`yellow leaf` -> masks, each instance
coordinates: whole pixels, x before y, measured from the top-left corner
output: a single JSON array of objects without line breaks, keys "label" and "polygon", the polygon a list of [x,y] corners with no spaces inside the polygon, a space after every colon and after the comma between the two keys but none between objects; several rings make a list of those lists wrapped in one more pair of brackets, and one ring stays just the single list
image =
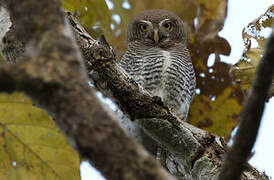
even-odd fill
[{"label": "yellow leaf", "polygon": [[92,32],[93,36],[93,38],[95,34],[97,36],[101,34],[105,34],[108,38],[108,34],[110,30],[110,13],[107,6],[105,1],[103,0],[83,0],[79,1],[71,0],[63,0],[64,8],[68,11],[74,13],[82,24],[86,29],[88,32]]},{"label": "yellow leaf", "polygon": [[78,154],[69,146],[63,134],[57,127],[51,118],[42,110],[32,105],[31,100],[20,94],[16,93],[11,95],[4,94],[0,94],[0,179],[18,180],[23,179],[43,179],[47,180],[62,179],[71,180],[80,179]]},{"label": "yellow leaf", "polygon": [[255,71],[260,59],[260,55],[262,54],[262,49],[258,48],[252,48],[247,52],[246,53],[247,57],[251,58],[250,59],[249,61],[245,60],[241,60],[232,67],[232,72],[235,77],[235,81],[238,83],[240,83],[242,90],[247,91],[248,91],[253,80],[253,78]]},{"label": "yellow leaf", "polygon": [[224,92],[214,99],[208,97],[203,95],[196,96],[193,103],[193,107],[190,112],[190,115],[187,121],[196,126],[197,127],[202,128],[210,132],[226,137],[228,139],[232,130],[236,127],[238,119],[238,115],[241,110],[241,104],[233,98],[233,89],[227,87]]},{"label": "yellow leaf", "polygon": [[[256,69],[262,56],[263,52],[264,45],[266,41],[266,37],[264,35],[263,31],[267,28],[272,28],[272,22],[274,22],[274,5],[272,5],[264,14],[257,18],[253,21],[246,27],[244,29],[242,34],[244,43],[245,43],[245,47],[246,47],[242,55],[241,60],[232,67],[232,72],[233,76],[235,79],[235,81],[239,83],[241,88],[244,92],[248,92],[250,88]],[[252,47],[253,43],[253,42],[257,42],[257,47]]]}]

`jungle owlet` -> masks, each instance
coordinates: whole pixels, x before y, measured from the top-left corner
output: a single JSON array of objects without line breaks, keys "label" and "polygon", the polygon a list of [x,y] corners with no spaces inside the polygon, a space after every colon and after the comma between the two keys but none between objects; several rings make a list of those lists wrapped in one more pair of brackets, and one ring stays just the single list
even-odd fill
[{"label": "jungle owlet", "polygon": [[153,96],[159,96],[162,100],[171,110],[175,115],[180,116],[185,120],[187,116],[191,102],[194,96],[196,83],[195,74],[187,47],[187,33],[184,24],[180,18],[174,14],[166,10],[148,10],[142,12],[128,25],[127,34],[127,49],[121,60],[120,65],[133,79]]}]

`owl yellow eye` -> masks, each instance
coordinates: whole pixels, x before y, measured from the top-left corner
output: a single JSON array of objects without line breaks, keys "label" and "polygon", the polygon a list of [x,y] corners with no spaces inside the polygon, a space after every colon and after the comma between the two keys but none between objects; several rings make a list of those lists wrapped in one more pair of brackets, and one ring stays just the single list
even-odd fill
[{"label": "owl yellow eye", "polygon": [[148,25],[143,23],[139,25],[139,28],[142,29],[140,30],[144,32],[148,31]]},{"label": "owl yellow eye", "polygon": [[170,31],[172,28],[172,23],[170,22],[166,22],[168,23],[163,24],[163,26],[166,31]]}]

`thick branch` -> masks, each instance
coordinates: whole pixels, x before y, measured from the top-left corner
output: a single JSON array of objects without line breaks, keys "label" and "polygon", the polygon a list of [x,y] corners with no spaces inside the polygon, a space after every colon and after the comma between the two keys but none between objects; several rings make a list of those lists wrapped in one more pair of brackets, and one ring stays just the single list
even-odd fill
[{"label": "thick branch", "polygon": [[[115,56],[114,57],[112,49],[104,40],[96,41],[87,35],[83,37],[79,32],[79,28],[74,26],[74,30],[76,30],[77,39],[84,56],[88,70],[93,81],[96,87],[103,91],[107,91],[107,95],[111,97],[122,110],[125,113],[129,115],[132,120],[137,120],[140,125],[155,139],[168,148],[168,150],[186,160],[189,163],[190,167],[200,153],[201,154],[203,150],[203,142],[207,142],[208,139],[213,139],[209,133],[205,133],[204,139],[196,139],[188,128],[182,125],[183,123],[178,120],[163,104],[160,98],[152,97],[137,85],[138,84],[131,79],[117,66]],[[105,58],[99,58],[93,55],[98,51],[98,43],[103,45],[104,48],[100,49],[101,52]],[[70,15],[70,21],[74,20]],[[77,25],[75,22],[71,24]]]},{"label": "thick branch", "polygon": [[231,150],[227,155],[225,162],[224,167],[219,177],[220,180],[236,180],[240,179],[240,176],[246,162],[250,154],[256,138],[264,108],[265,102],[267,99],[267,97],[274,73],[274,63],[273,59],[274,55],[274,33],[273,31],[267,43],[263,58],[261,60],[256,73],[255,78],[253,83],[247,100],[245,103],[242,113],[240,117],[240,125],[234,139],[235,139]]},{"label": "thick branch", "polygon": [[61,129],[65,132],[71,143],[75,145],[81,157],[86,158],[92,163],[109,179],[174,179],[164,171],[164,170],[143,148],[132,141],[113,119],[112,113],[103,106],[96,97],[95,94],[88,85],[88,80],[77,48],[69,27],[65,23],[60,1],[42,0],[44,1],[28,0],[22,1],[16,0],[6,1],[13,23],[16,24],[14,33],[20,40],[24,41],[26,51],[22,60],[12,66],[2,63],[0,67],[0,91],[5,92],[9,92],[17,90],[25,92],[29,96],[52,115]]},{"label": "thick branch", "polygon": [[[108,54],[112,54],[112,49],[106,43],[103,50],[101,48],[103,55],[105,52],[105,57],[103,60],[99,58],[94,57],[94,51],[97,51],[93,44],[99,43],[91,37],[87,33],[72,16],[68,16],[73,27],[77,41],[82,52],[89,74],[90,78],[94,83],[97,88],[113,100],[124,112],[130,116],[132,120],[136,120],[149,134],[161,144],[168,148],[166,149],[175,154],[175,156],[180,158],[187,162],[187,168],[191,169],[192,178],[205,179],[216,179],[218,174],[219,174],[223,155],[226,150],[226,145],[223,140],[224,139],[212,135],[207,132],[183,122],[178,123],[177,118],[172,115],[162,104],[157,98],[151,97],[133,81],[124,74],[122,69],[117,66],[115,56],[111,56]],[[269,179],[262,174],[259,174],[254,168],[247,168],[243,177],[243,179]]]},{"label": "thick branch", "polygon": [[[127,179],[150,177],[149,179],[157,178],[168,179],[167,175],[154,163],[140,147],[133,144],[128,144],[128,137],[121,138],[122,134],[121,130],[117,130],[118,126],[114,123],[108,124],[108,120],[114,119],[105,110],[90,91],[86,85],[87,80],[79,64],[79,61],[74,61],[70,58],[63,57],[71,51],[66,51],[61,57],[51,56],[47,60],[53,58],[60,60],[52,60],[58,62],[62,59],[61,63],[56,65],[49,63],[43,67],[37,65],[34,69],[38,68],[34,77],[40,81],[46,81],[45,85],[38,86],[33,85],[33,89],[27,91],[28,87],[24,87],[24,83],[18,84],[12,83],[9,86],[10,81],[5,81],[10,90],[16,89],[23,90],[35,99],[39,97],[32,95],[31,91],[38,92],[49,92],[37,87],[54,87],[49,93],[44,96],[48,98],[44,104],[41,99],[40,103],[45,106],[50,112],[57,113],[56,120],[66,132],[70,138],[75,139],[81,155],[88,158],[92,156],[96,167],[104,173],[109,178],[114,179],[118,177],[122,179],[125,178],[125,171],[128,170]],[[190,169],[190,178],[199,179],[215,179],[219,172],[226,146],[222,139],[185,123],[181,123],[167,109],[158,98],[152,98],[148,94],[138,87],[136,83],[126,76],[116,64],[112,48],[106,43],[104,39],[97,41],[93,39],[70,17],[70,22],[73,26],[77,42],[81,49],[90,76],[97,88],[112,98],[124,112],[134,119],[153,137],[179,158]],[[255,170],[250,168],[246,170],[244,179],[268,179],[258,174]],[[18,74],[10,75],[11,71],[3,69],[3,79],[12,78],[11,81],[22,82]],[[62,81],[53,84],[47,79],[53,75],[57,77],[65,78],[66,83]],[[47,72],[45,76],[38,74],[53,67],[58,69],[53,72]],[[70,38],[70,42],[66,42],[62,48],[74,43]],[[61,54],[68,48],[60,49],[60,52],[55,54]],[[62,64],[68,61],[72,63],[69,66]],[[61,115],[70,111],[70,113],[64,117]],[[68,120],[68,127],[64,127],[62,123],[66,124]],[[31,73],[30,83],[34,81]],[[73,76],[71,75],[79,75],[80,79]],[[151,170],[150,174],[146,174],[147,170]],[[135,166],[130,163],[135,160]],[[135,173],[142,172],[144,174],[134,174],[135,169]],[[80,59],[77,55],[74,59]],[[27,66],[21,70],[24,72]],[[46,39],[51,38],[51,36],[44,38]],[[0,85],[5,82],[0,81]],[[90,101],[95,101],[93,105]],[[90,117],[99,117],[95,119]],[[43,64],[38,61],[39,65]],[[82,87],[85,91],[81,91]],[[52,96],[56,92],[56,96]],[[54,110],[58,107],[58,111]],[[111,152],[107,151],[111,148]],[[54,107],[47,107],[50,105]]]}]

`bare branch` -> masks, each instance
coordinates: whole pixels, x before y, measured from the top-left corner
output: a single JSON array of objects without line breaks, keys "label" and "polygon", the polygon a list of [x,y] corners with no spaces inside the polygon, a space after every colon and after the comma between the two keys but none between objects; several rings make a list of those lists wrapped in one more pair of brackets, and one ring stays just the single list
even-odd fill
[{"label": "bare branch", "polygon": [[250,154],[255,141],[261,120],[262,115],[264,108],[265,102],[267,99],[269,89],[271,85],[274,72],[274,63],[273,59],[274,55],[274,33],[273,31],[266,45],[266,49],[258,67],[252,87],[247,100],[245,103],[242,113],[240,117],[240,123],[239,128],[235,136],[235,139],[231,151],[227,155],[224,165],[224,167],[219,177],[220,180],[236,180],[240,179],[241,172],[242,172],[246,164],[246,162]]},{"label": "bare branch", "polygon": [[[203,130],[194,127],[184,122],[178,123],[178,120],[162,105],[161,101],[149,96],[143,89],[139,88],[137,84],[125,75],[122,70],[116,65],[114,56],[110,57],[107,52],[104,61],[93,57],[94,49],[93,44],[97,41],[88,35],[88,34],[73,17],[69,16],[78,43],[83,55],[89,74],[90,79],[92,80],[97,88],[109,97],[113,99],[123,111],[131,117],[131,119],[137,121],[146,132],[175,155],[175,159],[178,158],[183,161],[186,168],[191,175],[190,179],[195,177],[199,179],[216,179],[220,171],[223,155],[226,150],[226,144],[222,138],[214,136]],[[254,168],[246,168],[244,179],[268,179],[267,177],[258,173]],[[112,50],[107,44],[105,50],[109,49],[108,52]],[[208,167],[215,167],[213,168],[206,168]],[[199,167],[205,167],[203,169]]]},{"label": "bare branch", "polygon": [[10,65],[1,63],[0,70],[0,90],[3,92],[9,92],[17,90],[25,92],[30,97],[53,116],[56,122],[70,140],[70,143],[75,146],[82,158],[86,158],[98,168],[108,179],[173,179],[142,147],[133,142],[117,124],[114,120],[112,113],[105,108],[96,97],[95,94],[88,85],[88,80],[82,64],[81,58],[69,26],[66,26],[63,14],[60,1],[42,0],[44,1],[28,0],[22,1],[16,0],[6,1],[12,21],[15,24],[14,35],[24,42],[26,51],[20,61],[12,66]]},{"label": "bare branch", "polygon": [[[155,179],[171,179],[143,149],[130,141],[113,120],[112,114],[104,108],[87,85],[86,73],[82,69],[81,59],[71,35],[62,22],[51,30],[40,33],[41,39],[28,41],[25,52],[34,60],[21,61],[14,66],[0,66],[0,90],[4,91],[21,90],[25,92],[37,101],[55,117],[56,121],[76,146],[81,156],[89,159],[107,178],[114,179]],[[154,138],[173,154],[171,161],[175,159],[179,170],[183,164],[186,169],[186,179],[215,179],[220,171],[223,156],[226,150],[226,145],[222,138],[212,135],[207,132],[185,123],[181,123],[169,111],[158,98],[151,97],[139,87],[132,79],[128,78],[116,64],[116,59],[112,49],[103,38],[98,41],[89,36],[80,25],[71,18],[68,19],[72,25],[77,42],[82,52],[89,76],[97,88],[113,99],[118,105],[131,119],[136,121]],[[255,179],[268,179],[263,177],[255,170],[250,168],[246,170],[244,180],[248,177]],[[28,52],[40,52],[34,54]],[[42,7],[37,7],[38,11]]]},{"label": "bare branch", "polygon": [[[90,73],[90,76],[94,82],[97,88],[104,92],[107,90],[107,95],[111,97],[118,105],[124,113],[128,114],[132,120],[136,120],[151,136],[169,149],[173,153],[183,158],[188,161],[190,166],[195,160],[198,154],[201,154],[203,150],[202,144],[200,144],[200,140],[205,142],[204,139],[210,139],[212,138],[210,134],[206,133],[203,139],[196,139],[188,128],[184,127],[182,122],[177,119],[163,104],[159,98],[151,96],[141,88],[139,87],[137,83],[130,78],[117,66],[115,56],[110,55],[112,50],[108,43],[104,45],[105,49],[101,49],[101,53],[104,54],[104,60],[94,56],[95,52],[99,51],[93,45],[102,42],[87,38],[86,37],[82,38],[81,33],[76,33],[77,40],[83,53],[86,64]],[[77,28],[73,30],[79,31]],[[74,19],[70,19],[71,22]]]}]

